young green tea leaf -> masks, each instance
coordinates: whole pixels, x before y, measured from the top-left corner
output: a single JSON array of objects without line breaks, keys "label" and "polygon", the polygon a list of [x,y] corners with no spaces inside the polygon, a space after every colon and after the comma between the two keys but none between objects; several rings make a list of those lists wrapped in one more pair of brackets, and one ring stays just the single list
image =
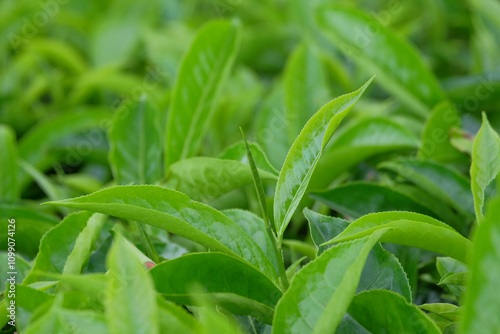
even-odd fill
[{"label": "young green tea leaf", "polygon": [[108,256],[107,263],[109,270],[107,275],[108,283],[108,290],[109,299],[106,305],[106,319],[111,333],[137,333],[152,334],[159,333],[159,327],[158,310],[153,282],[146,269],[134,255],[132,251],[126,245],[123,239],[116,238]]},{"label": "young green tea leaf", "polygon": [[17,181],[17,157],[16,136],[13,130],[8,126],[0,123],[0,198],[0,202],[14,202],[18,200],[20,195],[19,187]]},{"label": "young green tea leaf", "polygon": [[202,28],[199,32],[182,62],[172,97],[168,119],[165,149],[165,169],[175,162],[195,155],[198,151],[207,127],[210,122],[220,89],[231,68],[239,46],[239,29],[227,21],[215,21]]},{"label": "young green tea leaf", "polygon": [[393,334],[408,333],[420,333],[437,334],[441,333],[439,329],[433,321],[415,306],[407,302],[404,298],[397,294],[386,290],[373,290],[360,293],[354,297],[349,307],[348,312],[355,320],[372,333],[378,334],[387,333]]},{"label": "young green tea leaf", "polygon": [[387,90],[399,98],[417,116],[423,120],[434,106],[445,98],[444,94],[432,72],[428,70],[415,48],[406,41],[372,17],[362,11],[352,8],[328,5],[318,8],[317,17],[320,26],[328,38],[334,43],[351,59],[360,67],[368,73],[377,73],[380,77],[380,84]]},{"label": "young green tea leaf", "polygon": [[288,134],[290,142],[293,142],[314,112],[327,102],[329,94],[325,76],[325,69],[318,55],[308,46],[304,44],[300,44],[290,56],[285,68],[283,81],[284,85],[285,101],[287,125]]},{"label": "young green tea leaf", "polygon": [[103,213],[126,219],[134,220],[155,226],[197,242],[209,248],[231,254],[238,255],[259,269],[269,277],[276,280],[276,273],[272,265],[257,244],[234,222],[220,212],[204,204],[190,200],[189,197],[179,192],[157,186],[121,186],[108,188],[86,196],[50,203],[64,206]]},{"label": "young green tea leaf", "polygon": [[279,238],[281,238],[290,220],[305,192],[310,179],[324,148],[335,130],[343,119],[361,96],[373,79],[373,76],[369,81],[356,91],[337,98],[324,105],[306,124],[290,149],[280,173],[275,193],[274,208],[274,219]]},{"label": "young green tea leaf", "polygon": [[139,101],[134,101],[126,102],[117,113],[108,134],[110,145],[109,160],[112,171],[117,184],[153,184],[161,178],[162,174],[162,128],[160,128],[160,114],[150,101],[145,96]]},{"label": "young green tea leaf", "polygon": [[462,236],[449,226],[430,217],[420,214],[409,212],[390,211],[370,214],[364,216],[351,223],[341,234],[324,244],[328,244],[353,240],[367,236],[381,229],[387,231],[380,239],[380,241],[421,248],[455,258],[465,263],[471,245],[470,241]]},{"label": "young green tea leaf", "polygon": [[489,124],[486,114],[483,112],[482,125],[474,141],[472,156],[472,163],[470,171],[471,181],[471,185],[477,222],[482,221],[484,217],[483,212],[483,206],[485,199],[485,191],[487,187],[491,182],[500,172],[500,137]]},{"label": "young green tea leaf", "polygon": [[417,212],[428,215],[435,216],[433,212],[422,204],[405,194],[384,186],[380,185],[362,182],[343,185],[333,189],[322,192],[315,192],[310,194],[310,197],[324,203],[333,209],[348,217],[356,219],[366,214],[384,211],[389,211],[393,210]]},{"label": "young green tea leaf", "polygon": [[244,315],[250,315],[260,320],[270,324],[272,320],[273,310],[278,300],[281,296],[281,292],[277,286],[265,276],[257,270],[238,259],[221,253],[195,253],[162,263],[151,269],[151,273],[157,290],[166,298],[179,304],[190,305],[197,299],[193,297],[193,286],[201,287],[204,295],[209,296],[211,300],[235,314]]},{"label": "young green tea leaf", "polygon": [[379,231],[369,237],[346,243],[339,244],[326,251],[296,274],[290,286],[278,303],[273,323],[273,334],[284,333],[333,333],[342,320],[355,293],[362,270],[369,252],[385,231]]},{"label": "young green tea leaf", "polygon": [[69,274],[77,274],[81,272],[88,260],[91,250],[96,239],[99,235],[104,221],[104,216],[99,214],[93,214],[90,212],[81,212],[71,214],[64,219],[61,223],[55,226],[45,234],[40,243],[40,250],[35,260],[33,268],[30,274],[26,278],[23,283],[25,285],[39,281],[46,280],[44,273]]},{"label": "young green tea leaf", "polygon": [[468,283],[465,301],[465,312],[462,324],[462,333],[470,334],[475,333],[497,333],[500,326],[500,318],[496,315],[500,314],[500,292],[498,288],[498,279],[500,272],[500,195],[498,195],[489,203],[485,219],[477,229],[473,238],[473,248],[470,266],[470,280]]},{"label": "young green tea leaf", "polygon": [[[243,163],[238,161],[221,159],[208,157],[194,157],[187,159],[181,160],[171,165],[169,171],[169,179],[167,184],[171,187],[184,193],[193,199],[205,202],[209,202],[233,190],[252,183],[252,173],[249,165]],[[261,171],[261,178],[275,180],[276,176],[267,172]]]}]

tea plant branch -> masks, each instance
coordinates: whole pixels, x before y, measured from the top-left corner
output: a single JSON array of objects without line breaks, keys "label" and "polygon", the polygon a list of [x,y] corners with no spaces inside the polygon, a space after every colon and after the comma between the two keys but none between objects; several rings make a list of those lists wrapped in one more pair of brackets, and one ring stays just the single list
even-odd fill
[{"label": "tea plant branch", "polygon": [[276,228],[274,224],[271,224],[267,214],[267,207],[265,199],[265,194],[263,184],[258,171],[249,146],[245,136],[242,128],[240,126],[240,129],[246,149],[247,155],[253,178],[253,182],[256,190],[260,208],[262,212],[263,219],[265,223],[267,232],[272,242],[275,251],[278,267],[280,274],[281,282],[283,290],[287,290],[289,285],[284,264],[284,260],[283,256],[282,247],[278,245]]}]

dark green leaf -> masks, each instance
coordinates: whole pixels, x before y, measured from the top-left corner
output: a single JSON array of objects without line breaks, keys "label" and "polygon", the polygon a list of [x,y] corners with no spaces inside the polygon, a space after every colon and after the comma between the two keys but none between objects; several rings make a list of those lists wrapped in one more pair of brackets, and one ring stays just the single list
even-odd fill
[{"label": "dark green leaf", "polygon": [[200,286],[204,294],[212,300],[233,313],[241,315],[250,315],[270,324],[272,319],[273,310],[281,294],[279,288],[271,281],[257,270],[238,259],[221,253],[195,253],[162,263],[151,269],[151,274],[155,283],[156,289],[168,299],[184,305],[190,305],[195,301],[192,290],[194,286]]},{"label": "dark green leaf", "polygon": [[373,290],[360,293],[354,297],[348,311],[351,316],[364,327],[374,334],[383,333],[399,334],[402,333],[430,333],[437,334],[441,333],[436,324],[415,306],[407,302],[404,298],[397,294],[386,290]]},{"label": "dark green leaf", "polygon": [[341,321],[355,293],[362,270],[369,252],[384,232],[380,231],[371,236],[351,242],[340,244],[326,251],[296,274],[290,286],[278,303],[273,324],[273,333],[333,333]]},{"label": "dark green leaf", "polygon": [[384,186],[374,184],[358,182],[344,185],[328,191],[311,193],[310,196],[315,199],[328,205],[328,206],[344,215],[355,219],[367,214],[376,212],[396,210],[401,211],[409,211],[422,213],[428,215],[434,215],[430,210],[415,200],[402,193],[396,191]]}]

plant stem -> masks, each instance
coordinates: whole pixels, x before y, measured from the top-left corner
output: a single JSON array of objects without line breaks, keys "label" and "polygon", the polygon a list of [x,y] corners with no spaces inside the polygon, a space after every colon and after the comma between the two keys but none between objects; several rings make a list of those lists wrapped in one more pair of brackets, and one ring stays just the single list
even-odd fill
[{"label": "plant stem", "polygon": [[272,242],[276,256],[276,259],[278,264],[278,268],[280,273],[281,283],[284,292],[288,289],[289,285],[289,284],[286,272],[284,265],[284,260],[282,248],[280,244],[278,244],[276,235],[274,234],[269,226],[271,224],[267,223],[266,229],[272,241]]},{"label": "plant stem", "polygon": [[148,257],[152,259],[155,264],[159,263],[159,257],[150,239],[145,230],[143,223],[138,222],[134,221],[135,224],[138,231],[141,242],[146,251]]}]

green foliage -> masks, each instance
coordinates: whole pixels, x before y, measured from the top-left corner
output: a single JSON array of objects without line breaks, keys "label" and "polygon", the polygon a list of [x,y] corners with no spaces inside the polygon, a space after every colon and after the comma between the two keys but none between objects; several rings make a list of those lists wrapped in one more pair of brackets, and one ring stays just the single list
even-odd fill
[{"label": "green foliage", "polygon": [[152,0],[146,4],[130,0],[48,1],[0,1],[0,196],[0,333],[186,333],[190,334],[349,333],[499,333],[500,209],[500,6],[496,0],[442,1],[335,1],[208,1]]}]

